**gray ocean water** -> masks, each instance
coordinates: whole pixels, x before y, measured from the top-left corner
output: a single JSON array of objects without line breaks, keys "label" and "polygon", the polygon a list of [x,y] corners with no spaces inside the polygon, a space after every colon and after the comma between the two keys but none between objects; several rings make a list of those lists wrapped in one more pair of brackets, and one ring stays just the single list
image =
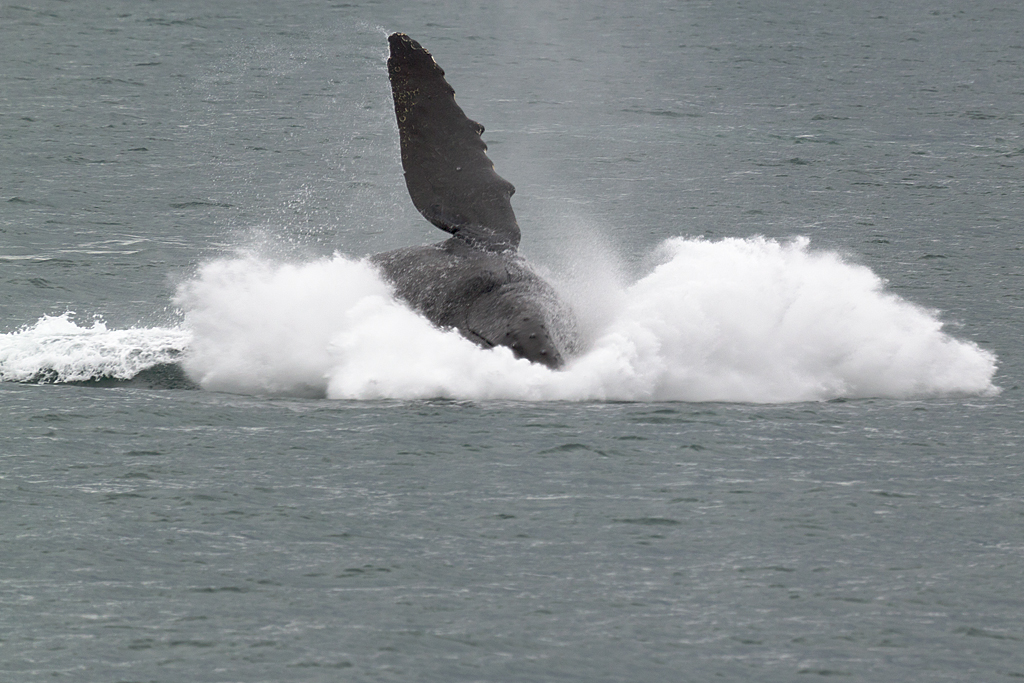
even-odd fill
[{"label": "gray ocean water", "polygon": [[[0,566],[0,679],[7,681],[790,681],[836,675],[859,681],[993,681],[1024,678],[1024,340],[1024,257],[1020,241],[1024,187],[1024,7],[1009,1],[580,2],[62,2],[0,3],[0,377]],[[872,345],[871,368],[842,375],[870,389],[822,388],[821,400],[795,400],[784,382],[749,401],[664,401],[664,377],[636,390],[639,400],[479,400],[446,390],[434,398],[346,399],[337,367],[329,385],[304,393],[302,372],[272,356],[296,341],[275,331],[297,323],[273,309],[217,307],[211,264],[242,268],[244,251],[302,274],[339,252],[352,257],[441,238],[414,210],[404,188],[385,62],[388,31],[405,31],[433,52],[469,115],[483,123],[495,168],[513,183],[525,255],[556,276],[580,267],[581,254],[630,283],[652,272],[665,239],[703,237],[717,259],[733,237],[772,273],[767,246],[805,236],[810,246],[780,262],[814,279],[801,253],[838,254],[829,271],[843,283],[870,271],[885,288],[823,302],[787,354],[829,354],[860,326],[861,309],[906,300],[944,332],[899,335],[901,356]],[[220,359],[207,376],[181,371],[193,307],[233,317],[257,344],[223,352],[260,356],[240,369]],[[745,346],[712,376],[763,377],[763,358]],[[937,347],[954,358],[997,358],[989,388],[973,383]],[[788,279],[759,274],[743,291],[771,290]],[[286,310],[305,284],[274,289]]]}]

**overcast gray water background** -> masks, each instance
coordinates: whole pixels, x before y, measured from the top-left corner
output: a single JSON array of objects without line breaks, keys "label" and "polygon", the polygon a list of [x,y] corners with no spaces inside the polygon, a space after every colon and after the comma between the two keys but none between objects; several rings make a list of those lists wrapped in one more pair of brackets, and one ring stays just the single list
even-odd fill
[{"label": "overcast gray water background", "polygon": [[574,240],[601,242],[634,274],[668,236],[808,238],[885,277],[890,291],[939,313],[954,334],[996,354],[998,395],[784,404],[365,401],[254,397],[132,384],[72,385],[0,384],[0,679],[14,681],[612,681],[799,680],[832,674],[865,681],[1003,680],[1024,677],[1024,528],[1021,197],[1024,190],[1024,9],[1011,2],[601,2],[519,3],[48,3],[0,4],[0,334],[70,310],[83,325],[100,315],[109,328],[174,326],[174,289],[206,261],[245,245],[299,261],[340,251],[360,255],[438,238],[407,200],[385,68],[387,31],[406,31],[434,53],[470,116],[484,123],[495,168],[518,187],[515,201],[527,257],[556,268]]}]

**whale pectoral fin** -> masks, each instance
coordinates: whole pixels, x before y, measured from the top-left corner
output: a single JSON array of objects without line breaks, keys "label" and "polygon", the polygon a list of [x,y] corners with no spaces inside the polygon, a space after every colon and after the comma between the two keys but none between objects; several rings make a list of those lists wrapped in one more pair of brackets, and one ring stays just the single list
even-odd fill
[{"label": "whale pectoral fin", "polygon": [[455,101],[454,91],[444,78],[444,72],[436,63],[430,53],[405,34],[396,33],[389,36],[390,52],[388,66],[400,136],[402,160],[407,186],[414,204],[424,217],[441,229],[492,249],[515,249],[518,245],[521,233],[509,200],[516,188],[497,174],[485,152],[487,148],[481,137],[484,127],[467,117]]}]

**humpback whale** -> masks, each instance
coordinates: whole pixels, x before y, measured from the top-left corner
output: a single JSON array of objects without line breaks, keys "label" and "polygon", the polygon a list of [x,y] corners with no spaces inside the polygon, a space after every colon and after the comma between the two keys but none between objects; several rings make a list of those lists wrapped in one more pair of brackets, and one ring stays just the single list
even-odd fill
[{"label": "humpback whale", "polygon": [[440,328],[452,328],[483,347],[507,346],[515,356],[558,369],[577,348],[576,322],[570,309],[517,252],[521,232],[509,200],[516,188],[495,172],[481,136],[485,127],[467,117],[455,101],[454,91],[429,52],[404,33],[390,34],[388,68],[400,138],[401,157],[406,185],[416,209],[434,225],[452,236],[433,245],[408,247],[375,255],[369,258],[393,287],[396,295]]}]

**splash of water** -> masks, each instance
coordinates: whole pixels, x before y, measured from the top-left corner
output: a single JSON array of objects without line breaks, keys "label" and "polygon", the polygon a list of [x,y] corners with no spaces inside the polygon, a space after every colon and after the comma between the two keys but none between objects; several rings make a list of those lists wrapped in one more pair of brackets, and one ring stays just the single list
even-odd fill
[{"label": "splash of water", "polygon": [[25,382],[86,382],[104,379],[129,380],[154,367],[173,364],[179,361],[192,336],[187,331],[175,328],[135,328],[123,330],[109,330],[103,321],[96,320],[91,326],[78,326],[70,312],[57,316],[44,316],[33,325],[8,334],[0,334],[0,381]]},{"label": "splash of water", "polygon": [[251,256],[211,261],[178,290],[175,301],[186,313],[183,327],[109,330],[102,321],[79,327],[69,314],[43,317],[34,325],[0,337],[0,381],[77,382],[104,379],[127,380],[158,366],[181,363],[191,379],[206,389],[243,393],[314,396],[351,399],[448,397],[461,399],[699,401],[776,402],[871,397],[901,398],[994,392],[995,355],[944,332],[937,315],[885,291],[883,281],[865,267],[848,263],[835,253],[811,250],[806,239],[782,243],[762,238],[709,240],[673,238],[660,245],[658,265],[638,281],[623,286],[603,268],[582,273],[562,291],[581,317],[586,347],[559,372],[515,358],[507,348],[482,349],[452,330],[440,330],[393,298],[390,288],[367,262],[341,256],[302,263],[283,263]]},{"label": "splash of water", "polygon": [[593,294],[576,308],[584,312],[583,328],[589,330],[586,350],[558,372],[514,358],[508,348],[482,349],[452,331],[438,330],[392,297],[388,286],[367,263],[340,256],[302,264],[283,264],[253,257],[214,261],[204,266],[196,279],[180,287],[176,301],[185,311],[185,325],[194,334],[184,367],[204,388],[234,392],[311,395],[353,399],[446,397],[467,399],[574,400],[652,400],[782,402],[853,397],[905,397],[994,393],[995,355],[945,333],[936,315],[884,290],[884,283],[866,267],[848,263],[835,253],[810,250],[807,239],[784,243],[761,238],[709,241],[673,237],[660,247],[660,264],[633,285],[578,288]]}]

